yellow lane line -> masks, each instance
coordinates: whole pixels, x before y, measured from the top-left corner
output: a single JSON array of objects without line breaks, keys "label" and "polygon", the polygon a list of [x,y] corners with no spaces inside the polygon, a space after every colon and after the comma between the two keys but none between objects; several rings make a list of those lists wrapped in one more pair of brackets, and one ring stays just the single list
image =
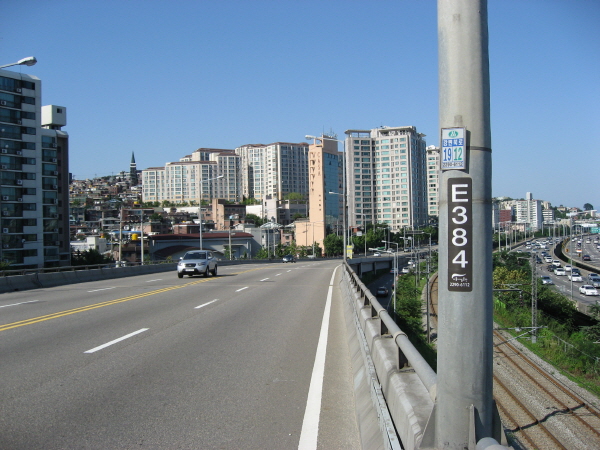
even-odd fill
[{"label": "yellow lane line", "polygon": [[205,282],[210,280],[200,280],[193,282],[187,283],[183,285],[170,287],[135,295],[122,298],[99,303],[46,315],[28,319],[3,325],[0,325],[0,331],[3,331],[19,327],[54,319],[74,314],[125,302],[166,292],[173,290],[191,286],[200,283]]},{"label": "yellow lane line", "polygon": [[[41,322],[96,309],[125,302],[166,292],[191,286],[211,280],[209,279],[203,279],[196,281],[187,283],[183,285],[170,287],[135,295],[99,303],[46,315],[28,319],[3,325],[0,325],[0,331],[3,331],[16,328]],[[262,269],[267,267],[261,267],[235,273],[234,274],[240,274]]]}]

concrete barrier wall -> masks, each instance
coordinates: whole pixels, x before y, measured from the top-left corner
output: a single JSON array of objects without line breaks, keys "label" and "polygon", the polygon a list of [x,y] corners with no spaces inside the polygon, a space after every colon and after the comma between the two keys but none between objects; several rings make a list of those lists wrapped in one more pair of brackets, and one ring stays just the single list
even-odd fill
[{"label": "concrete barrier wall", "polygon": [[[138,275],[167,272],[172,271],[175,277],[176,266],[177,262],[166,264],[149,264],[136,266],[116,267],[107,267],[95,269],[87,269],[45,273],[41,272],[29,273],[25,275],[17,275],[0,277],[0,293],[10,292],[53,287],[70,284],[133,276]],[[279,259],[274,260],[245,260],[219,261],[217,265],[235,265],[264,263],[262,264],[281,263]]]},{"label": "concrete barrier wall", "polygon": [[176,263],[170,264],[163,264],[123,267],[109,267],[96,269],[82,270],[74,270],[61,272],[39,273],[34,273],[23,275],[8,276],[0,278],[0,293],[29,290],[34,289],[54,287],[64,285],[95,281],[107,279],[120,278],[138,275],[165,272],[171,272],[175,273],[176,267]]},{"label": "concrete barrier wall", "polygon": [[[356,320],[357,332],[353,340],[364,340],[365,352],[363,367],[354,366],[360,362],[353,358],[353,369],[355,373],[355,395],[357,407],[357,418],[364,448],[380,448],[373,443],[379,438],[387,448],[401,448],[395,446],[394,438],[399,439],[404,449],[419,449],[426,426],[433,409],[433,397],[415,371],[404,361],[400,362],[401,354],[395,339],[389,334],[383,334],[381,318],[374,316],[371,307],[366,305],[361,292],[355,288],[351,282],[345,278],[343,282],[342,291],[348,306],[345,311],[353,317],[346,321]],[[376,410],[380,418],[377,428],[372,423],[370,410],[377,407],[372,387],[379,385],[385,399],[385,411]],[[385,423],[381,419],[387,411],[393,422],[394,436],[381,431],[385,428]],[[371,372],[367,366],[372,366]]]}]

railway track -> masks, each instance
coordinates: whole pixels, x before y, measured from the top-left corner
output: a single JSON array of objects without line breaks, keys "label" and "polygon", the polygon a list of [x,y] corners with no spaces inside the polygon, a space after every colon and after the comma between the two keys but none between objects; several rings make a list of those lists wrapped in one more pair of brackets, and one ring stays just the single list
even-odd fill
[{"label": "railway track", "polygon": [[600,449],[600,412],[538,365],[511,343],[506,342],[506,336],[495,330],[494,335],[494,396],[499,407],[505,428],[519,440],[531,444],[526,448],[569,449]]},{"label": "railway track", "polygon": [[[600,411],[594,406],[541,367],[515,345],[506,341],[511,337],[495,329],[494,334],[494,396],[505,429],[522,449],[600,449]],[[432,328],[437,328],[437,278],[431,289],[430,318]]]}]

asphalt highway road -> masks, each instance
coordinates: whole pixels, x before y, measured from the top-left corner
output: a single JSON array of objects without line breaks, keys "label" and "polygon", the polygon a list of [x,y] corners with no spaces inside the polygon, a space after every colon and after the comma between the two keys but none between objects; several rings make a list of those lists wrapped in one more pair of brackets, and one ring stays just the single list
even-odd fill
[{"label": "asphalt highway road", "polygon": [[338,286],[341,269],[337,261],[313,261],[309,263],[220,266],[218,277],[177,279],[176,271],[0,295],[0,360],[2,365],[0,391],[0,449],[13,449],[285,449],[298,448],[323,319],[330,296],[331,304],[322,393],[317,404],[318,448],[359,448],[346,332]]}]

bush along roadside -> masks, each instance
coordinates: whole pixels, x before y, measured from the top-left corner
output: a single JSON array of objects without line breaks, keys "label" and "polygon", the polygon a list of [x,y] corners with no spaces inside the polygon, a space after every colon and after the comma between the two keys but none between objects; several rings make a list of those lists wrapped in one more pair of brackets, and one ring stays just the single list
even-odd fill
[{"label": "bush along roadside", "polygon": [[[536,278],[537,288],[537,327],[543,327],[537,330],[537,342],[533,343],[526,337],[519,339],[522,344],[577,383],[595,394],[600,396],[600,344],[594,344],[600,340],[600,306],[590,306],[590,316],[580,313],[568,298],[547,285],[542,285],[540,280]],[[502,252],[494,255],[494,268],[493,277],[495,296],[494,320],[503,328],[523,328],[532,326],[531,291],[531,270],[529,261],[511,253]],[[511,287],[520,290],[508,292],[499,290]],[[509,330],[514,335],[520,334],[513,330]]]}]

